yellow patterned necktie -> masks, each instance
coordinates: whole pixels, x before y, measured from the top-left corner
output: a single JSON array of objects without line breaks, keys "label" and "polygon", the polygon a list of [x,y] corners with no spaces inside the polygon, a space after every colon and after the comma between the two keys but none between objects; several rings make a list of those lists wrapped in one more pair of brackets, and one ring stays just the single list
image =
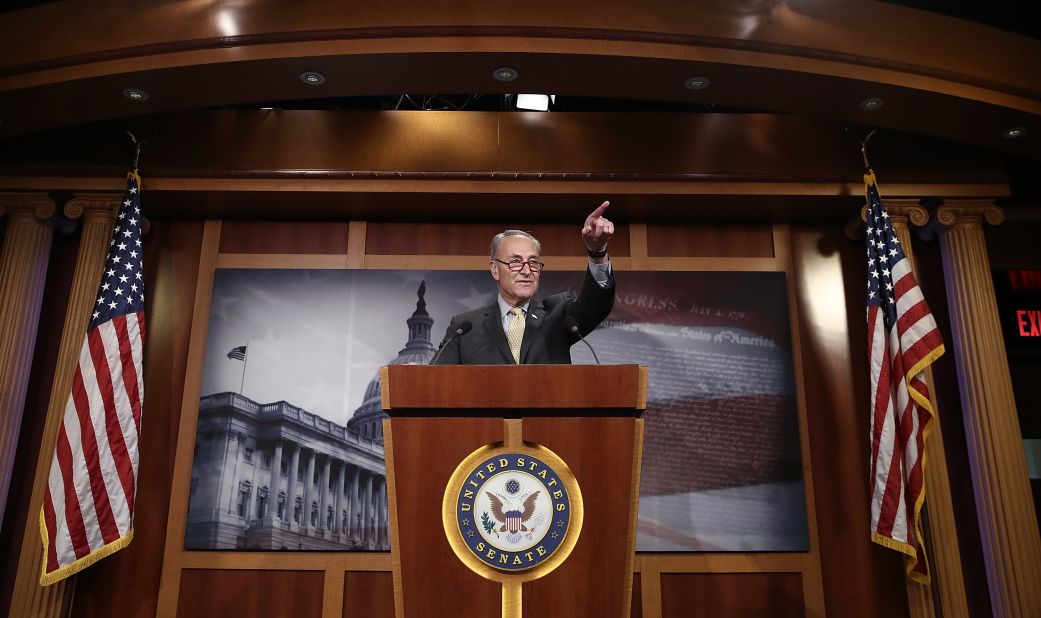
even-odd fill
[{"label": "yellow patterned necktie", "polygon": [[520,363],[520,350],[525,328],[525,324],[524,311],[518,307],[513,307],[508,312],[513,316],[508,325],[507,338],[510,349],[516,363]]}]

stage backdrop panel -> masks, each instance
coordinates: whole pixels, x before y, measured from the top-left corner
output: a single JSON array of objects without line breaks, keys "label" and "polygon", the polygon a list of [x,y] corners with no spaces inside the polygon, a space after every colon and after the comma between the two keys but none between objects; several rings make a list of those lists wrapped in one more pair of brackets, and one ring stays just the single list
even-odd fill
[{"label": "stage backdrop panel", "polygon": [[[429,362],[453,314],[494,302],[494,285],[487,271],[218,269],[215,273],[185,536],[187,549],[387,550],[389,546],[378,368],[389,363]],[[808,543],[785,274],[753,272],[617,272],[618,294],[612,316],[588,338],[604,363],[639,363],[650,367],[637,548],[643,551],[807,551]],[[581,286],[582,272],[543,272],[540,296]],[[575,363],[594,362],[581,343],[571,350]]]}]

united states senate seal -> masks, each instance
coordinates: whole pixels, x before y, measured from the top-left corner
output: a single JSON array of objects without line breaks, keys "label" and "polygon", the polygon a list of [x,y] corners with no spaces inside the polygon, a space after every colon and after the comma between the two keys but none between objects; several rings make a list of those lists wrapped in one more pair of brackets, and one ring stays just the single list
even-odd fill
[{"label": "united states senate seal", "polygon": [[482,447],[460,464],[446,489],[444,505],[445,531],[457,555],[473,569],[487,576],[489,571],[505,574],[526,572],[536,578],[552,569],[570,554],[581,528],[581,495],[577,483],[564,461],[543,447],[512,449]]}]

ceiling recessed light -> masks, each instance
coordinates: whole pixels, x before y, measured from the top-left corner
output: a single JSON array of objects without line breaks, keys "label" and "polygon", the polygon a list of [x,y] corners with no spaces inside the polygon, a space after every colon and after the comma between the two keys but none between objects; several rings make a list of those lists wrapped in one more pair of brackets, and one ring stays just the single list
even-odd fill
[{"label": "ceiling recessed light", "polygon": [[1001,134],[1004,138],[1009,139],[1017,139],[1022,137],[1026,135],[1027,131],[1024,127],[1020,126],[1016,126],[1003,130]]},{"label": "ceiling recessed light", "polygon": [[710,79],[704,76],[697,76],[687,79],[685,82],[685,87],[690,90],[701,90],[706,88],[711,84]]},{"label": "ceiling recessed light", "polygon": [[514,81],[519,75],[518,71],[515,69],[507,67],[501,67],[494,70],[492,74],[497,81],[507,82]]},{"label": "ceiling recessed light", "polygon": [[326,80],[324,75],[315,71],[306,71],[299,75],[300,80],[304,83],[311,86],[315,86],[323,84]]},{"label": "ceiling recessed light", "polygon": [[126,88],[123,92],[124,97],[133,101],[143,101],[148,99],[149,97],[148,93],[140,89],[136,88]]},{"label": "ceiling recessed light", "polygon": [[862,100],[859,104],[859,108],[864,111],[871,111],[876,110],[882,107],[885,103],[883,99],[876,97],[873,97]]}]

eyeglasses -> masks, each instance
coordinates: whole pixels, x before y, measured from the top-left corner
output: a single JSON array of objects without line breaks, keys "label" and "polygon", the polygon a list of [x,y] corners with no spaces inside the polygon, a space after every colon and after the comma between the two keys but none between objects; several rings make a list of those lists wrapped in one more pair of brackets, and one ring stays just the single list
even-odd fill
[{"label": "eyeglasses", "polygon": [[516,258],[506,261],[493,258],[493,261],[506,265],[511,272],[520,272],[526,264],[529,267],[530,271],[534,273],[540,272],[544,268],[545,264],[534,259],[526,261]]}]

